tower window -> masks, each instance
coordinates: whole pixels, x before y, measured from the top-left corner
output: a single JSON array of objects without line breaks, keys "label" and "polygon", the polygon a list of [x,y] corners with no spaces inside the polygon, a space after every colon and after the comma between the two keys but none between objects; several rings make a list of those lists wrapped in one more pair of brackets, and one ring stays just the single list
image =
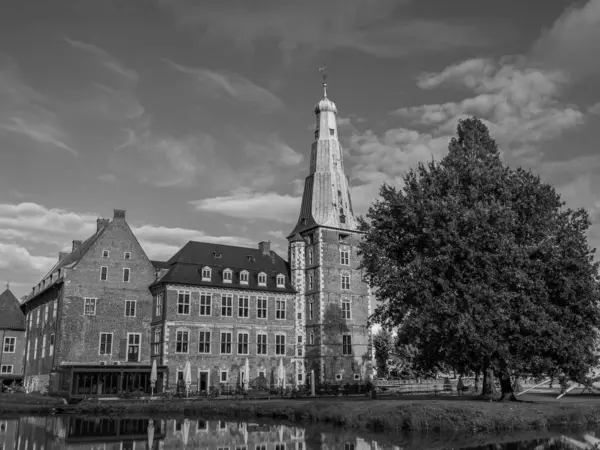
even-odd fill
[{"label": "tower window", "polygon": [[333,128],[329,128],[329,130],[330,136],[334,136],[335,134],[335,130]]},{"label": "tower window", "polygon": [[340,217],[340,222],[341,224],[345,224],[346,223],[346,219],[345,215],[341,214]]}]

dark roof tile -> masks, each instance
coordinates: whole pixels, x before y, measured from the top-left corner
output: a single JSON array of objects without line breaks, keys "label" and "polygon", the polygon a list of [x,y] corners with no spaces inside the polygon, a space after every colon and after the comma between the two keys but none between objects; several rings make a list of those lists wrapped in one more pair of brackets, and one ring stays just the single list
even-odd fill
[{"label": "dark roof tile", "polygon": [[20,308],[20,304],[18,300],[10,290],[6,289],[0,296],[0,329],[25,330],[25,317]]}]

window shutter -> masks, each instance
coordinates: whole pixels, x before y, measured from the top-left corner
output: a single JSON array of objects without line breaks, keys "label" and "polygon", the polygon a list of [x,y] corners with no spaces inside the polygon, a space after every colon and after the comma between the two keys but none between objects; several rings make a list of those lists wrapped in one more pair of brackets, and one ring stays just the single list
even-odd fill
[{"label": "window shutter", "polygon": [[127,356],[127,340],[128,339],[124,338],[119,340],[119,348],[118,359],[121,360],[126,360]]}]

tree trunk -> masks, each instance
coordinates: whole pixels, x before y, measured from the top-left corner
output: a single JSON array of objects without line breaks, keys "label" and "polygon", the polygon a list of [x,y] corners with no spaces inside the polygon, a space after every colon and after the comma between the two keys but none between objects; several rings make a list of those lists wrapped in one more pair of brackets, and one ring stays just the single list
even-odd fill
[{"label": "tree trunk", "polygon": [[501,396],[500,400],[517,401],[517,400],[514,394],[513,388],[511,384],[509,373],[506,370],[501,373],[500,378],[501,392]]},{"label": "tree trunk", "polygon": [[483,363],[483,375],[482,396],[490,398],[496,395],[496,391],[494,381],[494,374],[493,370],[490,366],[491,361],[489,356],[485,356]]}]

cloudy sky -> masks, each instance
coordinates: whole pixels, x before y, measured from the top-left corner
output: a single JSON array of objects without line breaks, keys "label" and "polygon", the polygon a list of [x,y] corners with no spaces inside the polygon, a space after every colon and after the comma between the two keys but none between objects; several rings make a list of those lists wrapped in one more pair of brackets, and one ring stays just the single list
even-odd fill
[{"label": "cloudy sky", "polygon": [[315,105],[321,95],[318,67],[328,65],[330,96],[338,105],[341,139],[356,212],[363,215],[382,182],[398,183],[406,169],[423,160],[444,155],[459,118],[474,114],[486,119],[507,163],[532,168],[561,192],[570,206],[588,208],[595,224],[589,236],[594,247],[600,243],[600,171],[600,0],[575,1],[565,0],[456,0],[448,3],[437,0],[83,0],[4,0],[0,23],[0,282],[10,281],[16,296],[23,296],[55,262],[58,253],[74,239],[85,239],[94,231],[96,217],[112,217],[112,208],[127,210],[127,218],[151,258],[167,258],[189,239],[253,246],[267,238],[283,256],[286,252],[285,237],[297,219],[303,178],[307,175]]}]

